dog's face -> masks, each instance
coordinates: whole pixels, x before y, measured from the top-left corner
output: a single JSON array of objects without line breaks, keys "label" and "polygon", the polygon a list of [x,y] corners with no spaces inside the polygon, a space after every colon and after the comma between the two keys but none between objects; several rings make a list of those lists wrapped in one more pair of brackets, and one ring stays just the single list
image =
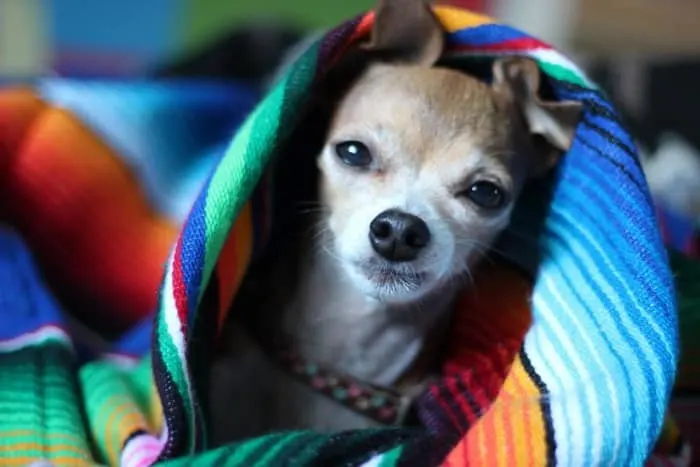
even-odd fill
[{"label": "dog's face", "polygon": [[[539,71],[535,63],[525,59],[505,59],[495,62],[493,83],[486,84],[464,73],[431,66],[440,54],[442,33],[430,11],[417,0],[386,1],[378,11],[372,45],[401,54],[403,63],[373,63],[338,102],[318,164],[321,172],[321,200],[327,209],[325,245],[347,273],[354,285],[368,295],[386,302],[409,302],[419,299],[468,269],[479,256],[489,250],[495,237],[508,225],[512,208],[527,178],[548,169],[557,159],[552,156],[569,146],[576,109],[565,103],[544,103],[538,99]],[[406,9],[411,9],[414,27],[406,29]]]},{"label": "dog's face", "polygon": [[514,151],[510,109],[484,84],[453,70],[377,65],[370,69],[348,93],[339,105],[320,159],[322,201],[328,209],[329,246],[358,288],[384,301],[411,301],[433,290],[439,285],[461,273],[482,253],[488,250],[495,236],[507,226],[512,208],[528,173],[528,165]]}]

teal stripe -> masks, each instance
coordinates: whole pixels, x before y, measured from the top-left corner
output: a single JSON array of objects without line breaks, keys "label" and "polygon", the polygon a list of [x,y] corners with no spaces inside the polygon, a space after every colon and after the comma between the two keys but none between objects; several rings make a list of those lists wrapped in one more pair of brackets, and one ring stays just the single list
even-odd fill
[{"label": "teal stripe", "polygon": [[274,446],[270,449],[262,456],[258,460],[250,459],[249,462],[253,462],[252,464],[248,463],[244,465],[265,467],[267,465],[281,465],[283,462],[271,463],[276,459],[274,458],[291,444],[297,442],[299,439],[304,437],[307,433],[301,433],[292,433],[288,434],[283,438]]}]

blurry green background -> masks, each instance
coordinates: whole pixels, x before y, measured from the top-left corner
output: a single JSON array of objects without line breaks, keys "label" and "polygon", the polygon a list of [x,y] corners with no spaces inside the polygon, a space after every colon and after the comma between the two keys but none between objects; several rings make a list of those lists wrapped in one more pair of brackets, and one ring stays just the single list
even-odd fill
[{"label": "blurry green background", "polygon": [[184,48],[195,46],[215,36],[231,26],[251,19],[282,18],[308,28],[316,28],[329,27],[362,11],[370,9],[374,2],[370,0],[189,0],[185,2]]}]

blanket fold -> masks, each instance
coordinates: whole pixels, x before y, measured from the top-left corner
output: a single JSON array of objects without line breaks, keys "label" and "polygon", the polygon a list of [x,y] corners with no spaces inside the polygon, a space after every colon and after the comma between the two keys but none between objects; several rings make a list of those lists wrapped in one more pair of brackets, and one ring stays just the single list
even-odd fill
[{"label": "blanket fold", "polygon": [[[329,435],[307,432],[275,434],[207,452],[207,428],[201,395],[206,392],[207,355],[226,314],[250,311],[230,308],[243,276],[265,243],[274,220],[268,168],[275,157],[316,157],[286,150],[307,102],[336,59],[369,33],[374,17],[371,12],[340,25],[311,44],[253,109],[254,94],[217,86],[42,83],[33,88],[0,90],[0,220],[16,231],[0,230],[0,315],[7,324],[0,327],[0,432],[0,466],[25,465],[43,458],[59,465],[179,466],[330,465],[654,465],[665,461],[688,466],[689,452],[667,410],[678,367],[678,320],[674,278],[635,148],[611,104],[571,61],[543,42],[485,17],[452,7],[434,7],[448,35],[445,63],[481,75],[487,63],[503,53],[534,57],[557,98],[581,101],[584,109],[573,146],[551,178],[528,187],[514,214],[513,223],[497,246],[505,258],[480,268],[455,310],[441,377],[417,402],[421,429],[391,427]],[[130,329],[102,354],[86,351],[63,318],[59,303],[95,327]],[[673,267],[700,281],[700,264],[674,255]],[[692,380],[692,371],[682,364],[679,385]]]}]

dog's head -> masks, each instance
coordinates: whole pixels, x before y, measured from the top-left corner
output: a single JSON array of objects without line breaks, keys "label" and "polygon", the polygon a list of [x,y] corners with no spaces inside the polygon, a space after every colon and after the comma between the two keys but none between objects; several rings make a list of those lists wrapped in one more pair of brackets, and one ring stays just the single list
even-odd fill
[{"label": "dog's head", "polygon": [[385,0],[378,6],[371,40],[361,47],[373,57],[370,65],[338,102],[318,164],[321,172],[321,200],[327,209],[327,246],[356,286],[368,295],[387,302],[409,302],[424,296],[469,268],[491,245],[495,237],[508,225],[512,208],[526,180],[553,167],[559,154],[569,148],[580,106],[570,102],[549,102],[539,99],[540,71],[533,61],[522,58],[505,58],[495,61],[491,85],[459,71],[434,66],[443,50],[444,32],[424,0]]}]

